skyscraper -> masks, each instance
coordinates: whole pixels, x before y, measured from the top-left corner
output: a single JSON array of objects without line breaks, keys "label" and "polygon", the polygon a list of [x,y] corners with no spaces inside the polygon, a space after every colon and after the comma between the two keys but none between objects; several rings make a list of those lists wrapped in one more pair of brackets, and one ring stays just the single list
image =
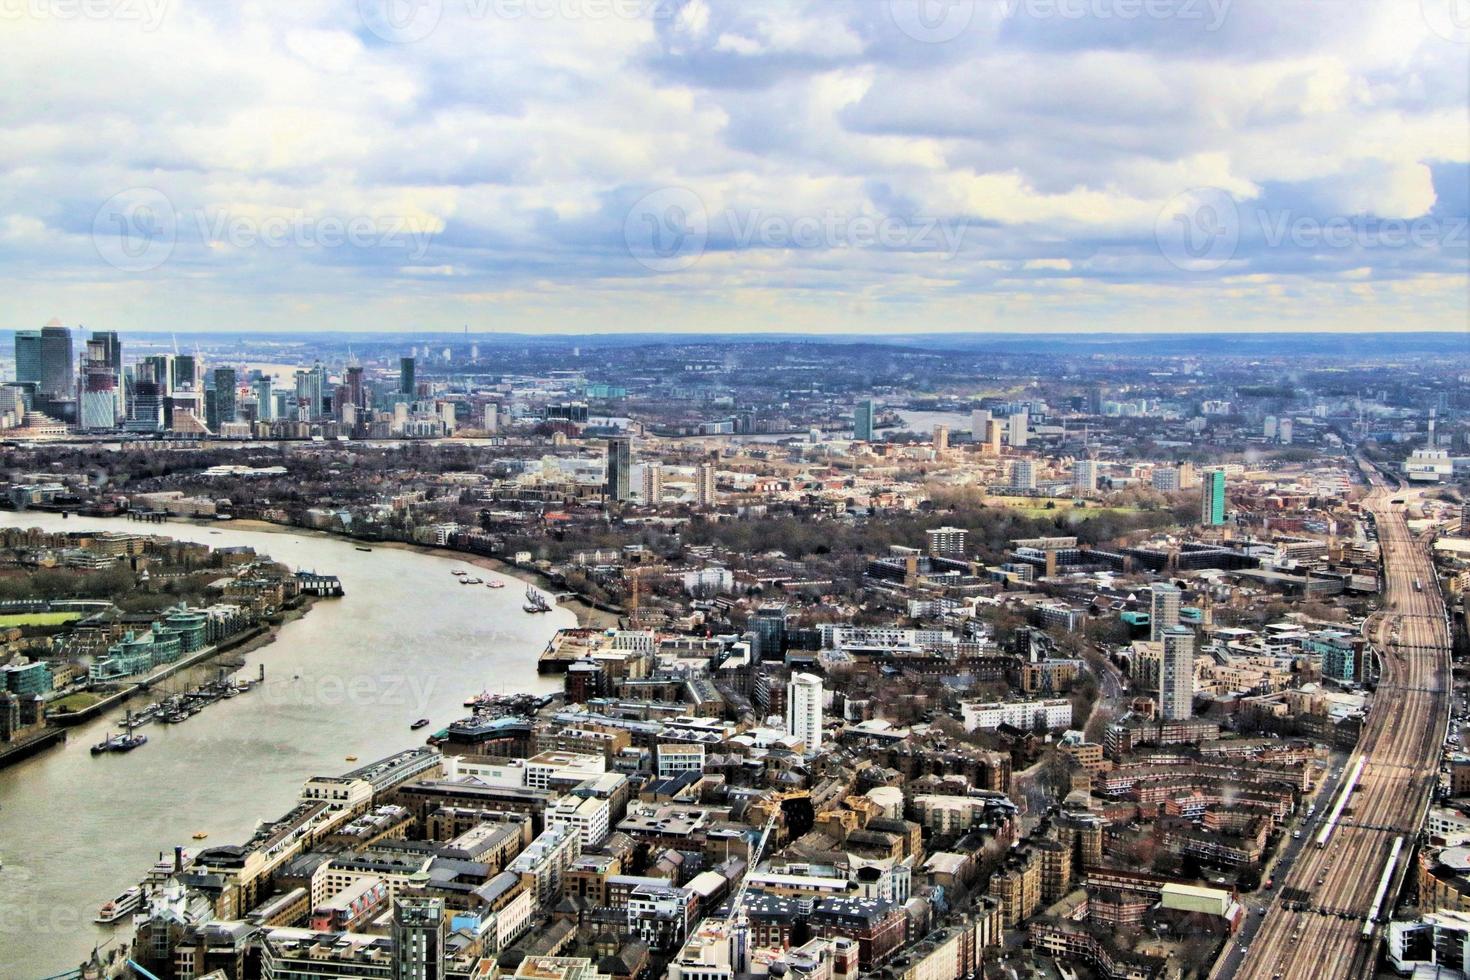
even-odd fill
[{"label": "skyscraper", "polygon": [[183,390],[197,390],[199,386],[199,360],[193,355],[176,355],[173,359],[173,368],[172,385],[174,391]]},{"label": "skyscraper", "polygon": [[942,454],[948,451],[949,445],[949,430],[947,426],[942,424],[934,426],[933,430],[932,443],[933,449],[936,454]]},{"label": "skyscraper", "polygon": [[131,388],[126,427],[131,431],[152,432],[161,430],[163,425],[163,386],[155,376],[156,366],[144,360],[136,364],[134,379]]},{"label": "skyscraper", "polygon": [[759,606],[753,618],[753,628],[757,641],[757,659],[762,660],[780,660],[784,656],[786,644],[787,606],[781,603],[769,603]]},{"label": "skyscraper", "polygon": [[120,420],[126,417],[126,404],[123,380],[122,347],[118,334],[114,331],[93,331],[90,343],[101,343],[106,353],[106,359],[112,370],[112,375],[115,380],[114,393],[115,400],[114,417]]},{"label": "skyscraper", "polygon": [[652,462],[644,464],[643,473],[643,490],[642,495],[645,504],[657,506],[661,502],[663,493],[663,471],[660,464]]},{"label": "skyscraper", "polygon": [[1159,641],[1166,630],[1179,625],[1181,598],[1180,590],[1171,583],[1157,582],[1151,586],[1150,613],[1150,639],[1155,642]]},{"label": "skyscraper", "polygon": [[858,401],[854,411],[854,439],[860,441],[872,441],[874,437],[875,409],[875,403],[870,399]]},{"label": "skyscraper", "polygon": [[1026,447],[1029,437],[1029,412],[1023,411],[1011,415],[1008,420],[1009,430],[1009,443],[1014,448]]},{"label": "skyscraper", "polygon": [[1194,688],[1194,667],[1195,635],[1189,627],[1174,625],[1162,632],[1163,651],[1160,668],[1159,705],[1161,717],[1166,720],[1183,720],[1191,717]]},{"label": "skyscraper", "polygon": [[391,930],[393,942],[391,980],[442,980],[445,972],[447,921],[442,899],[434,898],[402,896],[395,901]]},{"label": "skyscraper", "polygon": [[74,372],[75,366],[71,333],[56,318],[38,331],[15,331],[16,381],[34,383],[38,394],[49,400],[72,400],[75,396]]},{"label": "skyscraper", "polygon": [[276,417],[274,401],[273,382],[271,377],[267,375],[260,375],[252,384],[257,402],[257,418],[263,421],[272,421]]},{"label": "skyscraper", "polygon": [[[117,424],[117,400],[118,375],[113,365],[111,345],[108,339],[94,334],[85,347],[81,364],[81,382],[79,388],[78,420],[82,429],[91,431],[113,429]],[[115,333],[111,339],[115,343]]]},{"label": "skyscraper", "polygon": [[1097,491],[1097,464],[1095,460],[1089,459],[1078,459],[1074,462],[1073,475],[1074,492],[1080,495],[1091,493]]},{"label": "skyscraper", "polygon": [[628,500],[631,495],[631,440],[626,437],[612,437],[607,440],[607,455],[605,493],[608,498],[618,501]]},{"label": "skyscraper", "polygon": [[413,396],[416,390],[415,371],[415,360],[412,356],[400,357],[400,373],[399,392],[404,395]]},{"label": "skyscraper", "polygon": [[366,407],[366,391],[363,380],[363,368],[359,365],[348,365],[346,373],[346,385],[348,392],[348,400],[350,404],[360,409]]},{"label": "skyscraper", "polygon": [[318,363],[310,371],[297,371],[295,375],[296,387],[296,418],[301,421],[314,421],[320,419],[323,411],[323,400],[326,389],[325,369]]},{"label": "skyscraper", "polygon": [[982,443],[988,438],[988,425],[992,417],[991,411],[987,409],[974,409],[971,413],[971,431],[972,439],[977,443]]},{"label": "skyscraper", "polygon": [[222,367],[213,371],[214,381],[216,414],[220,425],[237,421],[238,417],[237,388],[236,372],[234,368]]},{"label": "skyscraper", "polygon": [[1004,426],[1000,420],[992,419],[987,423],[986,451],[993,456],[1001,456],[1002,448],[1002,438]]},{"label": "skyscraper", "polygon": [[149,355],[142,359],[142,363],[146,364],[154,380],[159,386],[161,394],[166,397],[172,393],[175,375],[173,355],[165,354]]},{"label": "skyscraper", "polygon": [[1215,469],[1206,471],[1202,474],[1201,485],[1201,524],[1208,526],[1220,526],[1226,524],[1226,482],[1224,470]]},{"label": "skyscraper", "polygon": [[805,746],[805,753],[808,757],[818,755],[822,742],[823,696],[823,683],[820,677],[808,673],[794,672],[788,682],[786,706],[786,733],[801,739]]},{"label": "skyscraper", "polygon": [[695,475],[695,504],[700,507],[714,507],[717,502],[716,477],[716,469],[713,460],[707,459],[698,465]]},{"label": "skyscraper", "polygon": [[1021,489],[1036,489],[1035,467],[1031,459],[1018,459],[1011,466],[1011,483],[1014,488]]}]

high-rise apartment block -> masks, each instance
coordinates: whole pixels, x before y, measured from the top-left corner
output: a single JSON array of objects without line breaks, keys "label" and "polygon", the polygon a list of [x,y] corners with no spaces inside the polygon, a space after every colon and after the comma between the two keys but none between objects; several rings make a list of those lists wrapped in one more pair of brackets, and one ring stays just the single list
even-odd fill
[{"label": "high-rise apartment block", "polygon": [[1091,459],[1079,459],[1074,462],[1073,471],[1073,478],[1074,492],[1080,495],[1096,492],[1098,486],[1096,461]]},{"label": "high-rise apartment block", "polygon": [[1220,526],[1226,524],[1226,479],[1223,469],[1206,470],[1202,475],[1200,488],[1201,494],[1201,524],[1208,526]]},{"label": "high-rise apartment block", "polygon": [[798,672],[792,674],[787,687],[786,714],[786,734],[799,738],[804,743],[806,756],[814,756],[819,753],[822,744],[823,700],[823,683],[820,677],[810,674]]},{"label": "high-rise apartment block", "polygon": [[1165,629],[1162,634],[1163,649],[1160,670],[1159,707],[1161,717],[1166,720],[1183,720],[1191,717],[1194,691],[1194,668],[1195,634],[1189,627],[1175,625]]},{"label": "high-rise apartment block", "polygon": [[928,549],[930,556],[957,557],[965,555],[967,531],[962,528],[946,526],[930,529],[926,532],[928,539]]},{"label": "high-rise apartment block", "polygon": [[632,463],[630,438],[618,436],[607,439],[607,451],[605,493],[610,500],[625,501],[631,498],[631,473]]},{"label": "high-rise apartment block", "polygon": [[1150,613],[1150,639],[1155,642],[1161,641],[1164,630],[1180,625],[1181,591],[1171,583],[1159,582],[1151,586]]},{"label": "high-rise apartment block", "polygon": [[715,506],[717,502],[716,479],[716,469],[713,460],[705,460],[698,465],[695,475],[695,502],[697,506],[707,508]]},{"label": "high-rise apartment block", "polygon": [[860,441],[872,441],[874,437],[875,411],[875,402],[869,399],[857,402],[854,412],[854,439]]},{"label": "high-rise apartment block", "polygon": [[1011,415],[1008,420],[1009,430],[1009,443],[1014,448],[1021,448],[1027,445],[1029,437],[1029,412],[1023,411]]},{"label": "high-rise apartment block", "polygon": [[651,462],[645,464],[643,470],[642,492],[643,502],[649,505],[657,505],[662,501],[663,491],[663,468],[657,463]]},{"label": "high-rise apartment block", "polygon": [[443,980],[445,974],[446,948],[448,919],[446,915],[443,900],[439,898],[400,896],[395,903],[392,917],[391,932],[393,941],[390,980]]}]

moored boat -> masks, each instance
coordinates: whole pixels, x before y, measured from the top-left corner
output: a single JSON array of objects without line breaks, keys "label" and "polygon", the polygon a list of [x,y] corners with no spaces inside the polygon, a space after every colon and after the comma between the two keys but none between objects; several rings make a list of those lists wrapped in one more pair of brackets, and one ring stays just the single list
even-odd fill
[{"label": "moored boat", "polygon": [[94,921],[103,924],[110,924],[118,921],[141,906],[144,896],[141,887],[132,886],[117,897],[103,904],[99,909]]}]

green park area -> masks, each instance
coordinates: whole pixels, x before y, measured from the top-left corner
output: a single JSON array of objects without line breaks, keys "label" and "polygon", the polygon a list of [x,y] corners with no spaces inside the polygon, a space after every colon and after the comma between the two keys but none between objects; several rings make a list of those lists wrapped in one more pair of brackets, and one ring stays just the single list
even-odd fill
[{"label": "green park area", "polygon": [[19,627],[36,627],[59,626],[82,618],[82,613],[73,611],[62,612],[27,613],[9,614],[0,615],[0,628]]},{"label": "green park area", "polygon": [[88,692],[78,692],[53,701],[48,704],[48,709],[52,712],[78,712],[90,707],[102,699],[98,695]]}]

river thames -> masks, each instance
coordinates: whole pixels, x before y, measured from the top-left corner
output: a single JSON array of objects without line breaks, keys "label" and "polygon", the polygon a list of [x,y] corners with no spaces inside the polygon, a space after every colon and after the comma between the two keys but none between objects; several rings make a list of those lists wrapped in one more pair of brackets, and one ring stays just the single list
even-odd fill
[{"label": "river thames", "polygon": [[[478,691],[544,691],[558,685],[536,674],[536,657],[557,628],[577,625],[568,609],[533,616],[522,611],[524,585],[511,578],[503,590],[460,584],[450,570],[472,567],[451,557],[378,546],[369,554],[330,536],[175,523],[160,525],[29,512],[2,512],[0,526],[37,526],[52,530],[110,530],[159,534],[218,547],[248,545],[291,567],[340,576],[345,597],[319,600],[305,616],[281,626],[275,641],[249,654],[242,676],[254,676],[259,662],[266,665],[267,682],[251,693],[216,703],[182,725],[147,725],[148,743],[131,753],[93,757],[88,750],[123,712],[120,708],[70,732],[69,742],[0,772],[0,977],[35,980],[75,967],[98,942],[124,941],[130,931],[93,925],[97,906],[138,881],[159,856],[177,844],[197,849],[194,833],[208,833],[205,845],[244,842],[258,821],[277,817],[291,807],[306,778],[335,773],[420,742],[426,734],[467,713],[461,702]],[[433,727],[413,733],[408,725],[423,716]],[[201,675],[194,673],[164,686],[165,691]],[[472,568],[473,575],[489,580],[497,574]]]}]

